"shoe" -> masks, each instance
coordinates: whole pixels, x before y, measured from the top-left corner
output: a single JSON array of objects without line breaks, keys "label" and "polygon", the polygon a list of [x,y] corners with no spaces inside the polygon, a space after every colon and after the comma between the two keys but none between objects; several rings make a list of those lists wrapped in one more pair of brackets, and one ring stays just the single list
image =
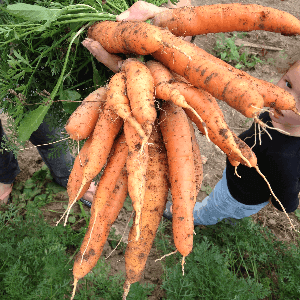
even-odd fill
[{"label": "shoe", "polygon": [[[11,186],[9,190],[0,196],[0,201],[3,201],[9,194],[10,196],[10,194],[12,191],[13,184],[11,184]],[[5,204],[9,204],[10,202],[10,198],[9,196],[7,203]]]},{"label": "shoe", "polygon": [[92,204],[91,202],[82,198],[79,200],[88,207],[91,208]]},{"label": "shoe", "polygon": [[163,217],[164,217],[169,220],[172,220],[172,214],[170,210],[171,205],[172,207],[172,203],[171,201],[167,201],[166,206],[166,207],[163,213]]}]

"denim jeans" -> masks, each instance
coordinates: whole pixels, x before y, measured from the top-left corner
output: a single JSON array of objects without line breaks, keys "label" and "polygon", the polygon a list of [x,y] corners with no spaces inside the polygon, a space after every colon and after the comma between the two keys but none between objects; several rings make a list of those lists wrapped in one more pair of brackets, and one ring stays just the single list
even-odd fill
[{"label": "denim jeans", "polygon": [[194,225],[213,225],[226,218],[241,219],[257,213],[270,202],[267,201],[257,205],[246,205],[239,202],[232,197],[228,189],[226,177],[226,168],[223,173],[223,177],[217,184],[214,189],[209,196],[205,198],[202,202],[197,202],[194,208],[193,215],[194,213]]},{"label": "denim jeans", "polygon": [[[71,155],[67,140],[61,142],[65,147],[66,151],[60,150],[58,157],[54,158],[50,158],[49,154],[53,148],[58,147],[58,143],[42,146],[36,147],[43,160],[49,169],[54,180],[58,184],[64,187],[66,187],[73,163],[74,163],[75,158]],[[2,154],[0,151],[0,182],[3,183],[9,184],[13,183],[16,177],[20,172],[20,170],[17,159],[15,157],[12,152],[8,152],[4,150]],[[37,145],[47,144],[52,142],[51,136],[55,135],[55,140],[59,140],[66,137],[61,134],[62,128],[55,128],[51,130],[49,126],[45,120],[44,120],[37,130],[33,133],[29,139],[32,144],[36,146]],[[2,148],[1,144],[3,140],[3,136],[7,137],[3,129],[0,118],[0,149]]]}]

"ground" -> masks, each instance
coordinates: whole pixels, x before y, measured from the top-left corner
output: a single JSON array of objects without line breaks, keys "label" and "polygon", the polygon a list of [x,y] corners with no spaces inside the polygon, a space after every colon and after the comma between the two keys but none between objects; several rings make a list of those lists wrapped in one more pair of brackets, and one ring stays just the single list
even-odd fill
[{"label": "ground", "polygon": [[[276,84],[282,75],[279,71],[287,65],[282,51],[268,49],[272,47],[283,49],[288,56],[293,53],[295,49],[300,46],[300,37],[288,37],[277,33],[257,31],[248,34],[242,41],[252,43],[252,47],[244,47],[249,52],[255,53],[263,60],[273,59],[272,63],[256,65],[255,69],[246,71],[251,75],[271,82]],[[225,166],[225,154],[212,143],[208,143],[206,139],[197,132],[197,139],[201,149],[201,153],[208,159],[204,166],[204,177],[202,187],[205,191],[200,191],[196,201],[202,201],[206,196],[210,188],[213,188],[220,179]],[[290,225],[284,213],[278,212],[274,209],[272,205],[269,204],[257,214],[252,216],[253,220],[262,224],[262,226],[267,226],[280,240],[285,241],[292,242],[294,238],[294,234],[290,229]],[[31,148],[28,150],[21,151],[18,158],[21,173],[17,176],[16,181],[24,181],[31,177],[35,171],[41,168],[43,162],[35,148]],[[251,122],[239,113],[235,111],[219,100],[219,103],[229,127],[237,134],[239,134],[250,126]],[[240,3],[249,4],[254,3],[279,9],[290,13],[299,18],[300,12],[299,0],[269,0],[249,1],[241,0]],[[140,282],[148,282],[156,284],[161,282],[160,277],[162,273],[161,264],[153,262],[160,255],[152,248],[147,264],[144,277]],[[63,213],[62,200],[68,200],[66,192],[55,197],[57,201],[50,204],[44,208],[44,214],[46,219],[52,224],[54,224],[53,220],[61,215],[48,211],[50,210]],[[196,37],[195,44],[207,51],[212,51],[215,45],[216,37],[215,33]],[[112,267],[112,273],[125,270],[124,263],[124,257],[120,252],[116,251],[107,259]],[[122,235],[131,213],[123,208],[117,220],[114,225],[116,229],[116,233]],[[192,5],[205,5],[221,3],[233,3],[238,1],[214,0],[193,0]],[[300,229],[300,223],[294,212],[289,215],[296,228]],[[160,299],[163,294],[158,287],[149,299]],[[112,250],[107,242],[103,255],[106,257]],[[0,115],[5,129],[6,123],[6,116]],[[126,243],[127,232],[125,233],[124,238]],[[33,144],[27,143],[28,148]],[[79,210],[78,205],[74,210]],[[232,34],[226,34],[228,37]]]}]

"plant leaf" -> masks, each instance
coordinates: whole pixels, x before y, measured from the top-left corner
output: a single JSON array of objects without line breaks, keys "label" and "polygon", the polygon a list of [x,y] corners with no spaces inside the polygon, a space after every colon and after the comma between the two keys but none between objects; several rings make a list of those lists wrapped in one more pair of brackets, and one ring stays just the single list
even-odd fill
[{"label": "plant leaf", "polygon": [[33,132],[36,131],[42,122],[50,106],[45,106],[41,105],[36,109],[32,111],[28,112],[20,124],[19,129],[19,135],[18,139],[21,143],[22,140],[23,142],[28,140]]},{"label": "plant leaf", "polygon": [[16,17],[18,17],[31,21],[36,21],[38,22],[46,20],[47,22],[51,22],[56,20],[62,13],[62,10],[56,9],[51,9],[37,5],[33,5],[22,3],[18,3],[16,4],[8,5],[7,8],[8,13]]}]

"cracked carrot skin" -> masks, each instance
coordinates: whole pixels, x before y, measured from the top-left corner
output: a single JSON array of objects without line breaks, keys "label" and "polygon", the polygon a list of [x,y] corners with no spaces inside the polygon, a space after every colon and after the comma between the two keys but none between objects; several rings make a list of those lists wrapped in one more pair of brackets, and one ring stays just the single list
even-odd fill
[{"label": "cracked carrot skin", "polygon": [[145,268],[146,262],[152,246],[166,204],[169,186],[168,175],[168,166],[166,150],[164,146],[161,134],[158,126],[155,124],[149,140],[149,159],[146,177],[146,189],[144,202],[141,215],[140,228],[141,230],[139,239],[136,241],[136,226],[134,222],[128,237],[128,243],[125,254],[126,280],[124,284],[124,292],[123,299],[126,299],[127,294],[129,291],[130,285],[140,280],[142,274]]},{"label": "cracked carrot skin", "polygon": [[206,5],[194,7],[183,7],[165,11],[155,17],[155,23],[161,27],[168,28],[175,36],[190,36],[211,33],[239,31],[245,32],[248,31],[261,30],[281,33],[284,35],[300,35],[300,21],[294,16],[286,12],[276,9],[255,4],[250,4],[232,3],[230,4],[222,4]]},{"label": "cracked carrot skin", "polygon": [[100,87],[100,88],[89,94],[82,102],[72,114],[66,123],[65,128],[67,132],[73,140],[79,141],[87,138],[91,133],[93,131],[99,116],[100,111],[103,107],[106,100],[106,90],[104,87]]},{"label": "cracked carrot skin", "polygon": [[[73,271],[74,278],[79,279],[85,276],[96,264],[101,255],[103,248],[108,236],[111,226],[117,217],[126,197],[127,191],[127,174],[124,168],[128,152],[128,147],[126,143],[124,134],[122,134],[116,141],[113,147],[112,153],[102,176],[98,184],[93,201],[91,209],[91,216],[88,228],[79,251],[75,259]],[[124,185],[124,189],[120,188]]]},{"label": "cracked carrot skin", "polygon": [[89,28],[88,33],[88,37],[99,42],[105,50],[111,53],[120,53],[129,54],[133,53],[143,55],[148,55],[160,48],[161,44],[161,29],[153,25],[144,22],[132,21],[115,22],[113,21],[104,21],[102,22],[96,23]]},{"label": "cracked carrot skin", "polygon": [[172,199],[173,206],[172,213],[172,221],[174,241],[177,250],[185,257],[192,251],[193,245],[193,238],[194,224],[193,211],[196,200],[196,193],[195,170],[192,141],[190,127],[187,116],[182,108],[177,106],[170,102],[164,102],[162,108],[159,120],[161,130],[165,146],[167,150]]}]

